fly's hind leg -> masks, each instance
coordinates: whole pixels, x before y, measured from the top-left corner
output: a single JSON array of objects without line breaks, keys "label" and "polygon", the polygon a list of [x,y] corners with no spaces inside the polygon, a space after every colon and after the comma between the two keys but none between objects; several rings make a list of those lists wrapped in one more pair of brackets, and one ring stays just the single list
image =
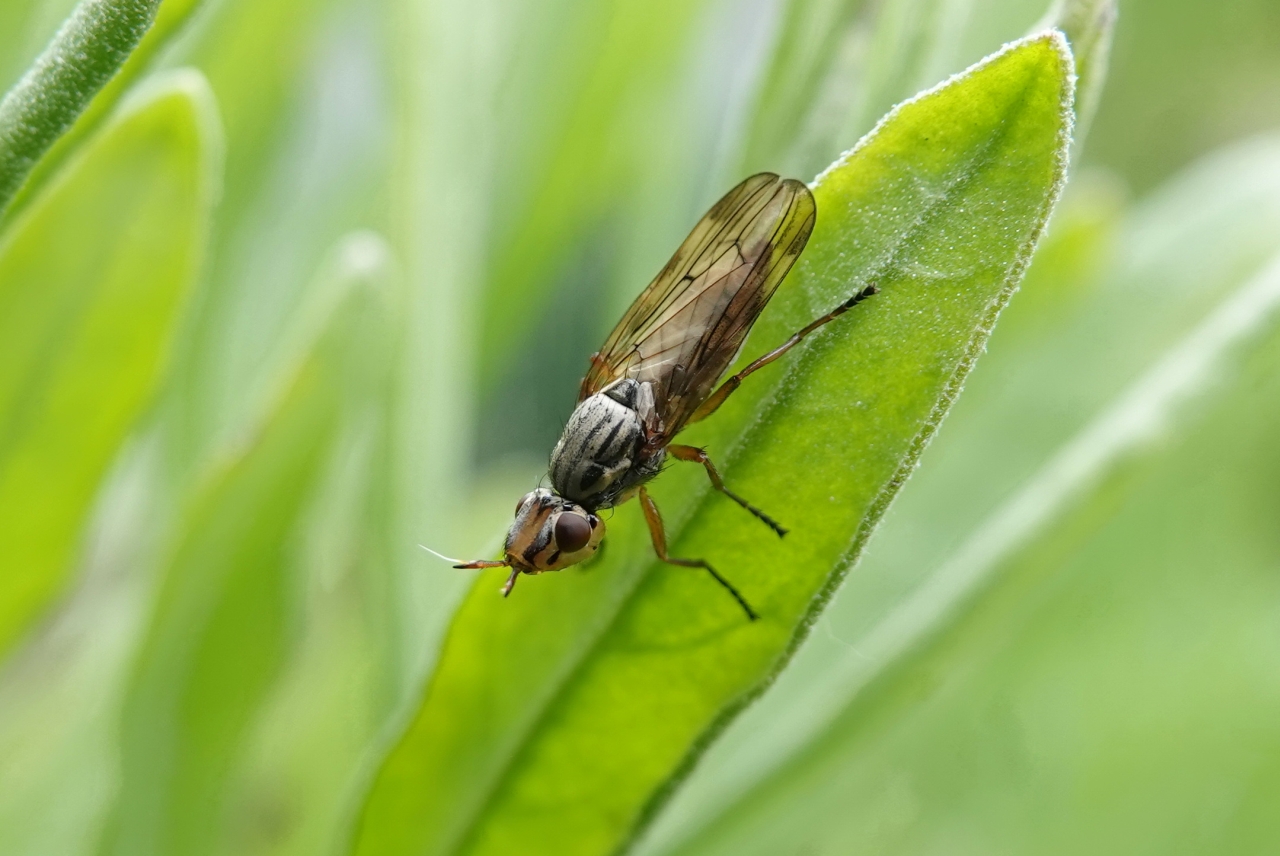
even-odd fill
[{"label": "fly's hind leg", "polygon": [[697,559],[686,559],[670,557],[667,552],[665,531],[659,509],[643,486],[639,491],[639,497],[650,533],[655,552],[661,561],[681,567],[698,568],[705,570],[723,587],[727,590],[743,609],[750,621],[757,621],[757,615],[745,599],[732,584],[723,577],[705,560]]},{"label": "fly's hind leg", "polygon": [[679,460],[701,464],[705,469],[715,489],[724,494],[770,527],[780,537],[785,536],[788,531],[765,513],[752,505],[743,498],[730,490],[725,486],[718,471],[704,450],[696,447],[678,444],[672,444],[667,447],[667,452]]},{"label": "fly's hind leg", "polygon": [[717,410],[724,402],[741,384],[746,377],[781,357],[810,333],[828,323],[879,291],[874,283],[863,288],[834,310],[810,323],[792,336],[779,347],[757,359],[741,371],[724,381],[716,391],[703,402],[690,418],[686,424],[692,424],[709,416]]}]

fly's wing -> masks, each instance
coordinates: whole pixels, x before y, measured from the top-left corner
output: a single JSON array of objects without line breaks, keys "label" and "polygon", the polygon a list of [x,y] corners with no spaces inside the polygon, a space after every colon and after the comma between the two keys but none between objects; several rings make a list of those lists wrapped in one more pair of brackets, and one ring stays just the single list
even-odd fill
[{"label": "fly's wing", "polygon": [[801,253],[816,221],[816,204],[804,183],[766,173],[749,177],[729,192],[701,219],[665,267],[635,301],[593,358],[580,387],[579,402],[624,376],[652,384],[664,440],[675,435],[711,391],[737,355],[753,323]]}]

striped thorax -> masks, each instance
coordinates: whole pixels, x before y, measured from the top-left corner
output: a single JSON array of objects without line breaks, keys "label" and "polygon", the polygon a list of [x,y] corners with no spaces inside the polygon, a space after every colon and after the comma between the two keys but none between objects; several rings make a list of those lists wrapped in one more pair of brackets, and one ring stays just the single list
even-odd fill
[{"label": "striped thorax", "polygon": [[659,472],[664,458],[663,448],[648,448],[646,426],[653,418],[653,397],[650,385],[624,378],[604,390],[583,400],[574,410],[551,456],[550,478],[557,494],[593,510],[611,507],[626,499],[629,493]]}]

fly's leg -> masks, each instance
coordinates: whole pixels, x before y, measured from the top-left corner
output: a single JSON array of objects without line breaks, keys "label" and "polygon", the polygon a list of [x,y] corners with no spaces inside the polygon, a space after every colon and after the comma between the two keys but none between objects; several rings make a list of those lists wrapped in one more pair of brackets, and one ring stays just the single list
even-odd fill
[{"label": "fly's leg", "polygon": [[718,389],[702,403],[690,418],[686,424],[697,422],[713,414],[739,386],[746,377],[781,357],[810,333],[828,323],[879,291],[874,283],[862,289],[834,310],[810,323],[792,336],[785,343],[756,360],[741,371],[724,381]]},{"label": "fly's leg", "polygon": [[788,531],[765,513],[752,505],[743,498],[730,490],[725,486],[718,471],[704,450],[696,447],[678,444],[672,444],[667,447],[667,452],[679,460],[701,464],[705,469],[714,488],[727,496],[774,530],[779,537],[786,535]]},{"label": "fly's leg", "polygon": [[706,560],[674,558],[667,554],[665,531],[659,509],[643,486],[639,491],[639,497],[650,533],[655,552],[660,560],[669,564],[683,567],[704,569],[723,587],[728,591],[743,609],[751,622],[757,620],[758,616],[744,598],[731,583],[724,578]]},{"label": "fly's leg", "polygon": [[[511,562],[505,561],[494,561],[479,560],[471,562],[452,565],[456,569],[483,569],[501,567],[509,567]],[[505,597],[509,596],[521,572],[518,568],[513,568],[507,581],[501,590],[501,594]]]}]

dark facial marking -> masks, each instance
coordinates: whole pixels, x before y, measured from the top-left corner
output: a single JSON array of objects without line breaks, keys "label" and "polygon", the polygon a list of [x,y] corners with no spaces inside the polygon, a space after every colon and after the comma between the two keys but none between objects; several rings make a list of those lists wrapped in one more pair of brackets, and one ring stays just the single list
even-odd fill
[{"label": "dark facial marking", "polygon": [[550,539],[550,534],[547,527],[543,526],[540,531],[538,536],[534,540],[524,551],[523,556],[527,563],[533,564],[537,555],[548,546]]}]

